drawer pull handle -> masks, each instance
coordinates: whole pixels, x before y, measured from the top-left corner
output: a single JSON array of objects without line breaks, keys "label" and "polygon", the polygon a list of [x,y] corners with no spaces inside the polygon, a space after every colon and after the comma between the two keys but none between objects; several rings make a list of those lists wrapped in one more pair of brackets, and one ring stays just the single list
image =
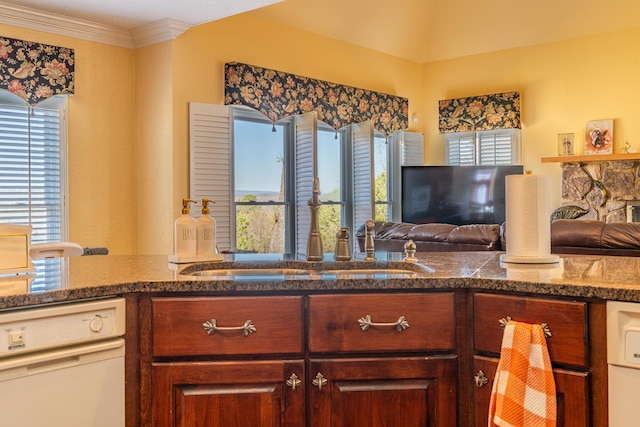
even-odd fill
[{"label": "drawer pull handle", "polygon": [[[552,336],[549,326],[547,323],[542,323],[540,326],[542,327],[545,338],[551,338]],[[513,319],[509,316],[506,316],[506,317],[499,319],[500,326],[504,328],[505,326],[506,328],[507,323]]]},{"label": "drawer pull handle", "polygon": [[486,376],[482,370],[480,370],[474,377],[474,381],[477,388],[481,388],[489,382],[489,380]]},{"label": "drawer pull handle", "polygon": [[294,372],[293,372],[288,380],[286,380],[286,385],[290,387],[294,390],[303,383],[301,381]]},{"label": "drawer pull handle", "polygon": [[256,332],[256,328],[252,322],[252,320],[246,320],[243,326],[233,327],[223,327],[217,326],[217,322],[216,319],[212,319],[202,324],[208,335],[212,335],[217,331],[235,331],[239,330],[243,332],[244,336],[247,336],[255,332]]},{"label": "drawer pull handle", "polygon": [[328,381],[322,374],[318,372],[318,373],[314,379],[312,380],[312,384],[317,387],[321,390],[323,386],[325,386],[326,385]]},{"label": "drawer pull handle", "polygon": [[370,315],[367,315],[358,319],[358,323],[360,327],[363,331],[367,331],[369,328],[374,326],[379,327],[389,327],[387,326],[395,327],[398,332],[401,332],[409,327],[409,323],[407,321],[404,316],[400,316],[396,322],[390,323],[377,323],[373,322]]}]

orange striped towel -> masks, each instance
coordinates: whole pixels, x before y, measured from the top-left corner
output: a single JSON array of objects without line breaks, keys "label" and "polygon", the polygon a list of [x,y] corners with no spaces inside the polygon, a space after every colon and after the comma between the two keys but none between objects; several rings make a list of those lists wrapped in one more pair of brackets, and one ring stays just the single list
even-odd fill
[{"label": "orange striped towel", "polygon": [[489,410],[489,427],[497,426],[502,427],[556,427],[556,389],[545,337],[541,326],[513,321],[509,321],[505,327],[502,344],[501,355],[497,368],[491,394]]}]

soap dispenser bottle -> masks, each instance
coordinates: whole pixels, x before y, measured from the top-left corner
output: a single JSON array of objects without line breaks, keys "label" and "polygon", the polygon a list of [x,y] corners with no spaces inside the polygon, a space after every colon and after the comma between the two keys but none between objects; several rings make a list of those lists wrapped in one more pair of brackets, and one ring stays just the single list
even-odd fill
[{"label": "soap dispenser bottle", "polygon": [[202,214],[196,221],[197,236],[196,243],[196,252],[197,256],[208,256],[216,254],[216,224],[215,219],[210,216],[209,203],[215,203],[214,201],[203,197],[202,202]]},{"label": "soap dispenser bottle", "polygon": [[175,220],[174,225],[174,255],[177,257],[192,257],[196,255],[196,220],[191,217],[190,214],[189,203],[194,203],[196,201],[184,198],[182,201],[182,215]]}]

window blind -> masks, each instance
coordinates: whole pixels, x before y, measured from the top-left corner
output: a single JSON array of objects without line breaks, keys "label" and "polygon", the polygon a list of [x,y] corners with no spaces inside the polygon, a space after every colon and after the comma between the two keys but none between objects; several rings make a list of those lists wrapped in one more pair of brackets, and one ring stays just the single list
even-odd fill
[{"label": "window blind", "polygon": [[4,223],[28,225],[32,225],[32,243],[42,243],[62,240],[62,224],[63,220],[62,205],[60,132],[60,110],[35,108],[30,111],[28,107],[0,103],[0,222]]}]

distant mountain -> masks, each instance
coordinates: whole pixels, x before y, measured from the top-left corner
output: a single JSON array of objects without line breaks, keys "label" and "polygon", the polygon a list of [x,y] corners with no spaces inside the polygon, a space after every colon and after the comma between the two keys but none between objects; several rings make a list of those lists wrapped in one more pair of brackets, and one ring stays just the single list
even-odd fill
[{"label": "distant mountain", "polygon": [[235,199],[238,200],[245,196],[249,194],[255,195],[258,202],[271,201],[279,201],[279,192],[264,191],[240,190],[235,191]]}]

